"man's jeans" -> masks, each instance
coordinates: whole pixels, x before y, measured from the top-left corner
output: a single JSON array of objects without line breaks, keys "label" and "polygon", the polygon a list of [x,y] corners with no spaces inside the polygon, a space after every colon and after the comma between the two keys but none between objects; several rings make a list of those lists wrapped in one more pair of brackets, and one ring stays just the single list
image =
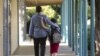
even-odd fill
[{"label": "man's jeans", "polygon": [[46,37],[44,38],[34,38],[34,46],[35,56],[40,56],[38,55],[42,56],[45,56],[45,51],[46,41]]}]

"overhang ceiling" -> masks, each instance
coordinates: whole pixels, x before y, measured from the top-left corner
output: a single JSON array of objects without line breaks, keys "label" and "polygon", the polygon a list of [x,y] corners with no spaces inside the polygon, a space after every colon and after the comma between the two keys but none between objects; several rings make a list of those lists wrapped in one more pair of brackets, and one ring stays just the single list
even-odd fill
[{"label": "overhang ceiling", "polygon": [[29,6],[41,5],[50,5],[57,4],[61,4],[63,0],[26,0],[25,2],[26,6],[31,7]]}]

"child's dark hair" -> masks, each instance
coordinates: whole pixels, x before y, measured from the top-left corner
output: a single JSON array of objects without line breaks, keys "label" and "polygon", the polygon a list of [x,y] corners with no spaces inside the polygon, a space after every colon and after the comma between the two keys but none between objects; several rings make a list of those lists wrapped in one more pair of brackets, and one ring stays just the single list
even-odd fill
[{"label": "child's dark hair", "polygon": [[50,20],[54,23],[58,23],[57,22],[55,18],[53,18]]}]

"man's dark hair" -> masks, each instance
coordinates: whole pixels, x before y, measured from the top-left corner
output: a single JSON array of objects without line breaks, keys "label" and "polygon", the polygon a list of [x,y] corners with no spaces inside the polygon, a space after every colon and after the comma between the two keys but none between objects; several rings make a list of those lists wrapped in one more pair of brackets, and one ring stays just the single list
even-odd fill
[{"label": "man's dark hair", "polygon": [[42,9],[41,6],[36,6],[36,12],[39,13],[43,10]]}]

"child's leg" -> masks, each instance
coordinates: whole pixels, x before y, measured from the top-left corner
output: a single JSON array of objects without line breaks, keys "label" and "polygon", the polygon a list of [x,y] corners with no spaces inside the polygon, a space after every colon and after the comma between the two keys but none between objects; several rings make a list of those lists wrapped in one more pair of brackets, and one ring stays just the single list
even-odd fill
[{"label": "child's leg", "polygon": [[57,56],[57,53],[52,53],[52,56]]}]

